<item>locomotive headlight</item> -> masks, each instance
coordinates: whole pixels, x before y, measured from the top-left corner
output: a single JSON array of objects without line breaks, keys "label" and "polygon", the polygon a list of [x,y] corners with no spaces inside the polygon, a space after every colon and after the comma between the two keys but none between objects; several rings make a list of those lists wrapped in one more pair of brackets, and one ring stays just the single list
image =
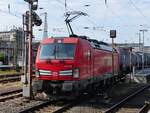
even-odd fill
[{"label": "locomotive headlight", "polygon": [[79,78],[80,72],[79,73],[79,68],[75,68],[73,71],[73,77],[75,78]]},{"label": "locomotive headlight", "polygon": [[40,70],[36,69],[35,74],[36,77],[39,77],[40,75],[39,71]]}]

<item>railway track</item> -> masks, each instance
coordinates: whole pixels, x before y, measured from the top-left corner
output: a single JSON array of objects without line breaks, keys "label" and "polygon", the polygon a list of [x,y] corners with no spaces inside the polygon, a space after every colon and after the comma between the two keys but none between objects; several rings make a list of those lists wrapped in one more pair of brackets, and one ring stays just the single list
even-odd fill
[{"label": "railway track", "polygon": [[66,111],[71,108],[77,104],[77,102],[72,102],[68,103],[64,102],[63,104],[59,105],[56,104],[60,102],[58,101],[44,101],[39,104],[40,105],[33,106],[29,108],[23,110],[17,113],[33,113],[31,112],[38,113],[46,113],[44,112],[48,113],[46,112],[55,113],[62,113]]},{"label": "railway track", "polygon": [[[61,106],[56,104],[56,103],[60,101],[46,101],[40,102],[42,103],[35,106],[29,107],[31,108],[23,109],[25,110],[18,112],[21,113],[27,113],[31,112],[38,113],[48,113],[46,112],[55,113],[77,113],[74,111],[79,111],[75,109],[79,109],[81,108],[82,111],[82,105],[80,106],[81,103],[84,102],[85,102],[90,99],[94,97],[88,96],[83,96],[85,97],[72,101],[74,102],[69,102],[62,105]],[[102,108],[97,109],[90,107],[92,108],[88,107],[83,107],[84,111],[86,109],[92,110],[91,111],[91,113],[98,113],[102,111],[105,111],[105,113],[117,113],[115,112],[120,113],[126,113],[126,109],[124,108],[123,107],[124,111],[124,112],[123,111],[122,109],[122,112],[118,112],[125,104],[126,103],[137,95],[144,91],[145,90],[150,87],[150,85],[146,85],[148,86],[143,87],[139,90],[130,95],[129,96],[118,103],[114,105],[109,109],[106,112],[106,109],[104,110],[102,110],[104,108],[100,109]],[[139,113],[143,113],[144,112],[140,112],[140,108],[136,109],[131,109],[131,111],[129,112],[127,113],[137,113],[139,110]],[[141,111],[145,110],[145,105],[142,109],[141,107]],[[80,107],[79,107],[76,108],[77,105],[78,107],[79,104]],[[87,113],[90,113],[88,110],[87,111]],[[147,106],[146,107],[147,109]],[[129,108],[128,110],[129,111]]]},{"label": "railway track", "polygon": [[84,95],[86,96],[82,96],[84,97],[79,99],[80,98],[78,98],[74,100],[70,101],[64,101],[66,100],[62,101],[61,100],[51,101],[44,101],[39,104],[35,106],[33,106],[29,108],[23,110],[17,113],[32,113],[30,112],[39,113],[49,113],[47,112],[54,113],[62,113],[68,110],[84,101],[89,100],[87,99],[92,97],[88,96]]},{"label": "railway track", "polygon": [[[33,113],[40,111],[46,107],[48,111],[49,109],[54,110],[54,106],[55,107],[53,104],[57,103],[59,101],[41,101],[38,105],[32,106],[22,110],[17,113],[30,113],[35,112]],[[50,109],[50,107],[51,107],[51,108]]]},{"label": "railway track", "polygon": [[21,80],[21,75],[24,73],[20,73],[16,74],[6,74],[0,75],[0,83],[12,82]]},{"label": "railway track", "polygon": [[18,89],[15,88],[13,89],[8,89],[0,92],[0,102],[4,102],[4,101],[18,97],[21,97],[22,95],[22,89],[20,88],[16,88]]},{"label": "railway track", "polygon": [[65,105],[57,105],[55,104],[59,101],[48,101],[44,102],[41,102],[39,105],[33,106],[29,108],[23,110],[17,113],[33,113],[31,112],[38,113],[49,113],[47,112],[54,113],[62,113],[70,109],[77,104],[76,102],[72,102],[67,104],[66,102]]},{"label": "railway track", "polygon": [[[55,101],[38,101],[40,100],[35,101],[35,100],[25,103],[20,98],[20,102],[15,102],[13,103],[17,103],[17,108],[18,110],[13,110],[17,113],[33,113],[31,112],[38,113],[79,113],[77,112],[82,113],[83,112],[90,113],[104,113],[109,108],[117,102],[122,98],[122,96],[116,101],[112,101],[116,99],[114,99],[108,103],[102,100],[104,98],[97,95],[95,97],[95,95],[90,96],[84,95],[83,98],[81,97],[72,101],[57,100]],[[126,102],[119,107],[113,111],[107,112],[110,113],[143,113],[143,111],[146,107],[146,110],[148,106],[146,105],[142,107],[144,104],[140,104],[140,107],[133,109],[127,109],[131,107],[125,107],[131,104],[124,104],[128,102],[128,100]],[[147,88],[149,87],[148,85],[145,87],[141,89],[140,89],[142,93],[142,90],[146,89],[146,91],[148,91]],[[127,93],[127,95],[132,93],[130,92],[134,92],[133,91],[129,92],[131,93]],[[141,86],[137,86],[139,87],[137,88],[141,88]],[[2,95],[5,93],[1,93],[0,95]],[[137,97],[139,98],[139,96],[137,93]],[[131,98],[129,100],[132,100],[132,96]],[[18,106],[19,106],[20,109],[18,109]],[[10,100],[10,102],[11,103],[12,100]],[[14,101],[16,101],[15,98]],[[16,105],[16,104],[14,105],[15,107]],[[5,101],[8,102],[9,102],[9,101]],[[114,90],[113,88],[112,90]],[[134,95],[133,97],[135,97]],[[143,87],[143,84],[142,86]],[[140,91],[139,92],[140,94]],[[94,96],[94,99],[93,97]]]},{"label": "railway track", "polygon": [[[149,88],[150,86],[150,85],[148,85],[144,87],[133,93],[122,100],[108,109],[108,110],[105,111],[105,113],[117,113],[115,112],[119,113],[123,113],[123,110],[122,112],[118,111],[121,110],[122,107],[128,102],[132,99],[134,98],[145,90]],[[147,107],[149,105],[145,105],[145,107],[144,105],[142,109],[141,107],[141,111],[140,109],[139,113],[146,113],[144,112],[140,112],[146,109],[145,108],[147,109]],[[124,111],[126,110],[125,108]]]}]

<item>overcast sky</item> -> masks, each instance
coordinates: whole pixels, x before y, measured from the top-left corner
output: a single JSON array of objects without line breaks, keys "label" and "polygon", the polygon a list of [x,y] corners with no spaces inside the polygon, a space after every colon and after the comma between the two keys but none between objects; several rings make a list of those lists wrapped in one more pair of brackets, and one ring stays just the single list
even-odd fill
[{"label": "overcast sky", "polygon": [[[137,33],[138,33],[140,29],[146,29],[149,31],[145,33],[145,44],[150,46],[150,38],[149,40],[150,32],[150,0],[107,0],[107,7],[105,4],[105,0],[66,0],[67,2],[67,7],[65,10],[65,0],[39,0],[39,7],[45,8],[41,10],[40,9],[37,11],[41,16],[42,19],[44,19],[44,15],[42,15],[43,11],[48,13],[48,35],[51,36],[68,36],[68,33],[65,24],[64,20],[65,20],[64,14],[66,10],[69,11],[80,11],[84,12],[88,14],[88,16],[83,16],[73,21],[71,24],[74,30],[75,34],[81,35],[85,35],[95,39],[102,40],[106,42],[111,42],[110,38],[109,37],[109,30],[112,29],[116,29],[117,31],[117,37],[114,42],[123,43],[138,43],[139,39]],[[0,0],[0,13],[1,17],[0,22],[0,31],[8,30],[12,28],[14,27],[12,26],[22,26],[22,15],[28,8],[28,4],[22,0]],[[43,32],[38,30],[39,29],[43,29],[43,25],[40,27],[34,27],[34,34],[37,40],[42,39],[43,35]],[[89,27],[89,29],[84,29],[84,27]],[[8,4],[10,4],[10,9],[9,11]]]}]

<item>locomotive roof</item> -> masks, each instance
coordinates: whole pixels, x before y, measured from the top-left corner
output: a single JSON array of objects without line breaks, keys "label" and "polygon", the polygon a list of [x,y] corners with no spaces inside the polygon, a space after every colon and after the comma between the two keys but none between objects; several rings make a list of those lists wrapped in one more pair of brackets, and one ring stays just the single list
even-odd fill
[{"label": "locomotive roof", "polygon": [[101,49],[109,51],[112,51],[112,47],[107,43],[102,41],[99,41],[95,39],[89,39],[88,37],[84,36],[80,36],[76,37],[55,37],[47,38],[43,39],[41,43],[43,44],[54,43],[54,42],[59,43],[63,42],[64,43],[79,43],[77,42],[81,39],[89,41],[92,47],[96,49]]},{"label": "locomotive roof", "polygon": [[42,44],[55,43],[78,43],[78,38],[71,37],[73,38],[67,37],[61,37],[57,38],[51,37],[53,38],[46,38],[41,41]]}]

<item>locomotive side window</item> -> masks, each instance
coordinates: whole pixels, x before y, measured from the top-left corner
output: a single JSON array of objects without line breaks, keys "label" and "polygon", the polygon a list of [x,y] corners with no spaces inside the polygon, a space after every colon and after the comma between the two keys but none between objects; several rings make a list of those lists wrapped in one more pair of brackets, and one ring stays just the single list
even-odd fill
[{"label": "locomotive side window", "polygon": [[40,58],[41,59],[73,59],[74,57],[75,48],[75,44],[70,44],[60,43],[56,43],[54,44],[45,44],[41,45]]}]

